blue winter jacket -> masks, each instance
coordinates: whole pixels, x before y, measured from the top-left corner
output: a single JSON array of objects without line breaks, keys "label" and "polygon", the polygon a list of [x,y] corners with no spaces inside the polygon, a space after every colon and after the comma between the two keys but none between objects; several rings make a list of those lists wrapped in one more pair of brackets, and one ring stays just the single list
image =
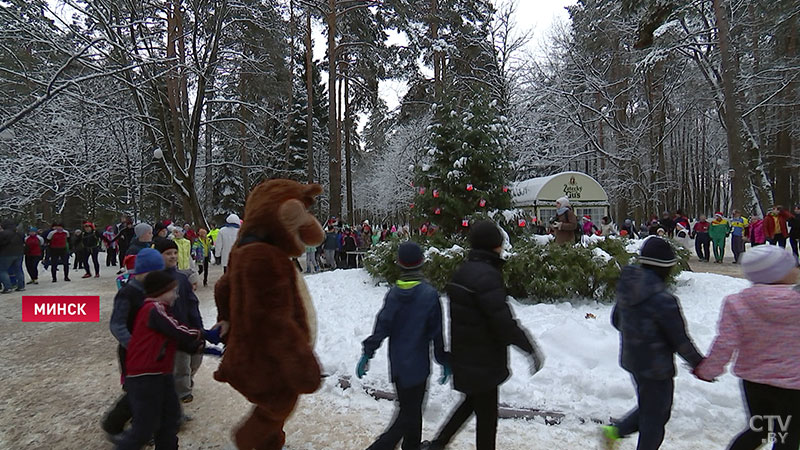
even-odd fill
[{"label": "blue winter jacket", "polygon": [[383,307],[377,316],[373,334],[363,341],[363,352],[371,359],[385,337],[389,337],[389,364],[392,381],[402,388],[408,388],[425,383],[430,373],[430,343],[433,342],[435,360],[440,364],[447,363],[447,355],[444,351],[442,325],[442,310],[438,292],[428,282],[398,281],[397,285],[390,290],[386,296]]},{"label": "blue winter jacket", "polygon": [[660,380],[668,379],[675,376],[674,353],[678,353],[693,369],[704,359],[687,335],[685,322],[677,298],[666,290],[666,286],[659,276],[652,271],[637,265],[631,265],[623,268],[617,287],[617,302],[612,313],[612,324],[620,333],[621,346],[620,357],[621,366],[629,372],[641,378]]},{"label": "blue winter jacket", "polygon": [[188,276],[175,268],[166,269],[178,282],[178,296],[171,309],[172,316],[182,324],[197,329],[203,329],[202,318],[199,309],[199,301],[194,292],[190,280],[189,282]]}]

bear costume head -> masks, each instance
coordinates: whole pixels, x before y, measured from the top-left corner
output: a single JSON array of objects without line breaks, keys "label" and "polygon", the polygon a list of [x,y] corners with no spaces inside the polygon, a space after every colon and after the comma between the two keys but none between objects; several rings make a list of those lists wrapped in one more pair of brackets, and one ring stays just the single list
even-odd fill
[{"label": "bear costume head", "polygon": [[325,234],[319,222],[308,210],[315,202],[315,198],[324,191],[319,184],[302,184],[291,180],[281,179],[274,179],[262,182],[252,190],[246,201],[243,224],[239,233],[240,238],[250,236],[277,246],[292,257],[298,257],[304,254],[306,246],[317,246],[324,240]]}]

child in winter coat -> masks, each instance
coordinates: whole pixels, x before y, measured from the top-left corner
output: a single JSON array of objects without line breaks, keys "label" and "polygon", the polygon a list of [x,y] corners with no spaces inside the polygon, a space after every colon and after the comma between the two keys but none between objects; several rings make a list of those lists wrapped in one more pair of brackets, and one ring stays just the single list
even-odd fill
[{"label": "child in winter coat", "polygon": [[[800,361],[800,346],[795,344],[800,332],[800,291],[792,287],[800,278],[800,273],[791,254],[776,246],[761,246],[742,255],[742,271],[754,285],[724,299],[718,331],[707,358],[693,372],[698,378],[709,381],[720,375],[730,360],[735,357],[733,373],[741,379],[750,425],[733,440],[728,448],[735,450],[755,450],[766,442],[775,441],[773,449],[798,449],[800,445]],[[762,422],[772,415],[779,419],[773,428]]]},{"label": "child in winter coat", "polygon": [[685,322],[677,298],[666,290],[665,280],[678,261],[671,246],[664,238],[648,237],[642,245],[639,258],[640,265],[630,265],[623,268],[617,288],[617,302],[612,312],[612,324],[620,333],[620,365],[633,376],[639,406],[621,420],[602,429],[607,448],[613,448],[614,441],[639,431],[638,449],[659,449],[664,437],[666,424],[670,416],[673,398],[675,370],[674,356],[676,352],[694,369],[703,359],[687,334]]},{"label": "child in winter coat", "polygon": [[607,237],[612,235],[616,235],[616,228],[614,224],[609,217],[606,216],[601,219],[601,227],[600,225],[602,235]]},{"label": "child in winter coat", "polygon": [[531,376],[539,371],[544,363],[544,357],[535,342],[514,317],[508,303],[501,269],[504,262],[500,257],[504,239],[498,226],[490,221],[478,221],[470,227],[469,238],[471,250],[466,259],[457,269],[446,289],[450,302],[451,345],[450,362],[452,368],[454,389],[464,394],[464,398],[436,437],[427,448],[431,450],[442,450],[470,417],[475,414],[477,422],[476,434],[477,450],[495,449],[498,412],[498,388],[510,375],[508,364],[508,347],[514,345],[529,356]]},{"label": "child in winter coat", "polygon": [[386,296],[383,307],[377,316],[373,334],[363,341],[363,354],[357,365],[356,374],[360,379],[367,373],[369,362],[385,338],[389,337],[389,358],[391,378],[395,386],[399,402],[399,412],[389,427],[367,450],[395,449],[401,440],[403,449],[419,449],[422,425],[422,411],[430,368],[430,347],[433,343],[434,358],[443,367],[440,384],[446,383],[450,371],[444,346],[442,322],[442,309],[437,290],[425,281],[420,271],[424,261],[423,252],[415,242],[404,242],[399,246],[397,263],[403,271],[400,278]]},{"label": "child in winter coat", "polygon": [[687,249],[691,248],[689,233],[688,228],[681,222],[675,222],[675,235],[674,240],[682,246]]},{"label": "child in winter coat", "polygon": [[710,224],[707,220],[705,215],[700,215],[698,220],[694,225],[692,233],[692,236],[695,240],[695,249],[700,261],[708,262],[710,258],[710,254],[709,250],[710,244],[710,239],[709,232]]},{"label": "child in winter coat", "polygon": [[723,261],[727,236],[730,234],[730,225],[721,212],[717,212],[713,221],[711,222],[709,230],[709,236],[713,245],[713,251],[715,258],[715,263],[722,263]]},{"label": "child in winter coat", "polygon": [[591,216],[587,215],[584,215],[581,220],[582,224],[583,234],[589,236],[593,235],[597,230],[598,232],[598,228],[591,220]]},{"label": "child in winter coat", "polygon": [[173,240],[177,246],[178,250],[178,262],[177,266],[178,270],[189,270],[191,267],[191,242],[184,237],[184,230],[176,226],[173,230]]},{"label": "child in winter coat", "polygon": [[754,247],[765,244],[766,240],[766,235],[764,231],[763,224],[763,219],[760,217],[755,215],[750,217],[749,224],[747,228],[747,238],[751,244],[751,248]]},{"label": "child in winter coat", "polygon": [[178,448],[177,434],[181,410],[176,393],[172,372],[174,359],[177,347],[193,354],[202,352],[204,345],[202,330],[189,328],[181,324],[170,314],[169,309],[177,297],[177,281],[166,271],[153,271],[144,278],[145,302],[136,315],[133,333],[127,348],[125,383],[133,416],[132,427],[123,433],[116,445],[116,450],[140,449],[153,437],[157,448]]},{"label": "child in winter coat", "polygon": [[110,225],[106,227],[106,228],[102,235],[102,239],[106,250],[106,267],[116,266],[117,247],[117,243],[114,239],[115,235],[113,231],[113,227]]}]

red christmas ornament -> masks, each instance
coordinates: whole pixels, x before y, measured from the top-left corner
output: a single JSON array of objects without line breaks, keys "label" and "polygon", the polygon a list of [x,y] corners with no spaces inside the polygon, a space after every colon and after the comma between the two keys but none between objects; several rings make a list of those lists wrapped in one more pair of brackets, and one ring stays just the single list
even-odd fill
[{"label": "red christmas ornament", "polygon": [[440,208],[436,208],[434,212],[435,215],[439,215],[441,214],[441,210]]},{"label": "red christmas ornament", "polygon": [[415,206],[415,204],[413,203],[412,204],[411,202],[410,207],[412,210]]},{"label": "red christmas ornament", "polygon": [[439,198],[439,191],[435,189],[432,192],[433,198]]},{"label": "red christmas ornament", "polygon": [[503,192],[506,193],[509,191],[509,187],[508,186],[504,186],[503,188]]},{"label": "red christmas ornament", "polygon": [[465,219],[462,220],[462,227],[469,227],[469,220],[465,218]]},{"label": "red christmas ornament", "polygon": [[518,224],[518,226],[522,228],[522,227],[526,227],[527,224],[525,220],[523,219],[519,219]]},{"label": "red christmas ornament", "polygon": [[485,207],[486,205],[486,200],[482,198],[481,198],[479,202],[480,207]]},{"label": "red christmas ornament", "polygon": [[426,191],[426,188],[424,187],[420,187],[419,189],[419,193],[420,195],[424,195]]},{"label": "red christmas ornament", "polygon": [[422,225],[422,228],[421,226],[420,230],[422,234],[426,234],[428,230],[427,226],[426,225]]},{"label": "red christmas ornament", "polygon": [[466,189],[468,191],[472,191],[474,189],[472,184],[467,184]]}]

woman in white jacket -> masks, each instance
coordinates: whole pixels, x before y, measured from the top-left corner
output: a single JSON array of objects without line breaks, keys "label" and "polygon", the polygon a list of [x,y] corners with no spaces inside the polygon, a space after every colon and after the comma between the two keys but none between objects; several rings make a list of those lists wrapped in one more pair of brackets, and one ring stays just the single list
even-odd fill
[{"label": "woman in white jacket", "polygon": [[231,251],[237,240],[241,222],[240,217],[236,214],[230,214],[226,220],[226,224],[220,229],[215,242],[215,258],[221,258],[224,273],[226,271]]}]

